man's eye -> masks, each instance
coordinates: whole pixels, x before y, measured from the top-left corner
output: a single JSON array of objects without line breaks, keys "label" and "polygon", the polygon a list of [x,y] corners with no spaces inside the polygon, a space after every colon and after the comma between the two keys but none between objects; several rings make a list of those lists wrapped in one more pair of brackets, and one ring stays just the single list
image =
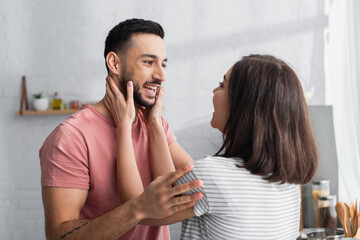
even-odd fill
[{"label": "man's eye", "polygon": [[223,87],[223,82],[220,82],[219,80],[219,87]]},{"label": "man's eye", "polygon": [[147,60],[143,62],[147,64],[149,65],[152,65],[153,63],[153,61],[151,60]]},{"label": "man's eye", "polygon": [[166,68],[167,65],[166,64],[162,64],[162,67],[165,68]]}]

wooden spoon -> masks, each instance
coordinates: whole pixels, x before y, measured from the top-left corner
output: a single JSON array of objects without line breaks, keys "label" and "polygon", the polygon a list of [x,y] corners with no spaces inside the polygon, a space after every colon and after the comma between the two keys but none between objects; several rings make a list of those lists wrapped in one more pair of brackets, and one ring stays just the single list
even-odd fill
[{"label": "wooden spoon", "polygon": [[354,233],[356,237],[357,236],[360,234],[360,229],[359,231],[360,225],[359,227],[360,220],[360,216],[358,216],[360,215],[356,216],[355,220],[356,224],[356,229],[358,230]]},{"label": "wooden spoon", "polygon": [[335,207],[337,215],[343,227],[344,231],[345,237],[349,237],[349,235],[346,223],[346,207],[343,202],[337,202],[336,206]]},{"label": "wooden spoon", "polygon": [[[355,207],[355,229],[357,230],[359,226],[358,223],[359,225],[358,218],[359,213],[358,210],[358,201],[356,198]],[[356,234],[355,232],[354,234]]]},{"label": "wooden spoon", "polygon": [[345,221],[349,236],[350,237],[354,236],[353,235],[352,229],[351,228],[350,221],[349,216],[350,218],[350,210],[349,206],[345,203],[344,202],[345,206],[345,211],[346,209],[345,216]]},{"label": "wooden spoon", "polygon": [[352,236],[354,236],[356,232],[357,229],[355,225],[355,209],[353,203],[350,204],[349,214],[351,219],[352,229]]},{"label": "wooden spoon", "polygon": [[354,234],[355,236],[358,232],[358,216],[355,216],[354,223],[355,226],[354,231],[355,229]]}]

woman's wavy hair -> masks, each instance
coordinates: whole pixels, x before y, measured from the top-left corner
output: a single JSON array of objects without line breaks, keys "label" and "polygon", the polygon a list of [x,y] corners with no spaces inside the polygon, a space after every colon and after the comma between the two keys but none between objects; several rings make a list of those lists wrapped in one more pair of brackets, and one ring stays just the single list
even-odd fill
[{"label": "woman's wavy hair", "polygon": [[238,158],[244,159],[244,167],[254,174],[263,176],[265,180],[272,182],[302,184],[309,182],[315,174],[318,163],[318,154],[308,115],[307,107],[300,82],[294,71],[283,61],[269,55],[249,55],[234,64],[229,81],[228,93],[230,104],[230,115],[225,127],[223,136],[224,140],[223,144],[215,156]]}]

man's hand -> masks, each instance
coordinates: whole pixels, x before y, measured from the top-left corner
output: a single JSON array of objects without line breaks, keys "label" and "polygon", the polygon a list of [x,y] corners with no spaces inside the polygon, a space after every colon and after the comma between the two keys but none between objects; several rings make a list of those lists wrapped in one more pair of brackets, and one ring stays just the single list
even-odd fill
[{"label": "man's hand", "polygon": [[142,218],[148,218],[157,219],[166,217],[171,215],[177,212],[193,206],[195,205],[195,202],[203,197],[202,193],[194,193],[196,194],[182,196],[181,194],[188,191],[202,186],[202,182],[199,180],[193,182],[180,185],[173,187],[174,182],[188,172],[192,170],[193,166],[191,164],[187,164],[187,165],[175,171],[164,176],[161,176],[155,179],[144,191],[137,199],[139,208],[140,208],[143,215]]},{"label": "man's hand", "polygon": [[96,218],[84,220],[79,220],[79,215],[87,197],[87,190],[69,188],[47,187],[42,187],[42,193],[45,215],[46,236],[48,240],[63,238],[67,239],[84,239],[88,240],[97,239],[117,239],[141,221],[147,218],[159,219],[170,215],[183,209],[187,209],[195,204],[195,201],[202,198],[202,193],[197,193],[192,195],[182,196],[176,196],[187,191],[201,186],[201,180],[172,187],[174,182],[192,169],[192,165],[188,165],[181,168],[176,171],[164,176],[159,177],[155,180],[146,188],[144,192],[134,199],[128,201],[120,206],[105,214]]},{"label": "man's hand", "polygon": [[135,109],[133,97],[133,84],[130,80],[127,84],[127,97],[126,101],[124,96],[118,88],[115,83],[113,79],[108,75],[106,86],[105,105],[111,114],[114,120],[117,127],[120,125],[125,124],[125,126],[131,126],[131,125],[135,118]]}]

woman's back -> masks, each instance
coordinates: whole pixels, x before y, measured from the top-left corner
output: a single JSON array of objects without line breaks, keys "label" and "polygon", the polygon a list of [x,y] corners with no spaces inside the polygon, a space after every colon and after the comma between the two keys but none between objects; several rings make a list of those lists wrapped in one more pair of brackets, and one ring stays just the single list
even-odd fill
[{"label": "woman's back", "polygon": [[195,161],[193,171],[182,178],[179,182],[189,182],[195,179],[200,179],[204,182],[201,190],[204,194],[204,198],[196,203],[194,208],[194,212],[198,217],[188,219],[183,222],[182,231],[182,239],[244,239],[248,240],[255,239],[285,239],[283,240],[295,239],[299,236],[300,200],[300,195],[298,185],[270,183],[259,176],[252,174],[244,168],[237,167],[236,164],[241,166],[243,161],[239,159],[234,159],[219,157],[207,157],[207,158]]}]

